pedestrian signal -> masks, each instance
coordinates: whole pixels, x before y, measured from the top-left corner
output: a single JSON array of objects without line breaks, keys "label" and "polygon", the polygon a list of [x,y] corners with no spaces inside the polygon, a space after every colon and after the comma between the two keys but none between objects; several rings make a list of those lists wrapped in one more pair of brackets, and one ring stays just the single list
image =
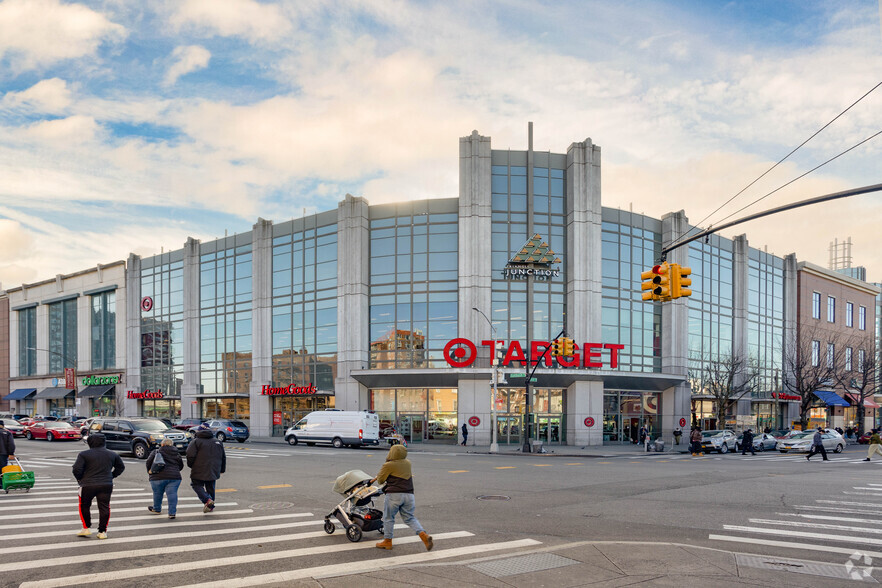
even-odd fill
[{"label": "pedestrian signal", "polygon": [[641,279],[644,280],[641,286],[641,290],[643,290],[642,299],[645,301],[662,301],[671,299],[670,282],[670,265],[666,262],[655,266],[650,270],[641,274]]},{"label": "pedestrian signal", "polygon": [[672,271],[671,276],[671,292],[672,298],[689,297],[693,292],[685,286],[690,286],[692,282],[690,278],[686,278],[691,274],[691,268],[685,266],[681,266],[677,264],[671,264]]}]

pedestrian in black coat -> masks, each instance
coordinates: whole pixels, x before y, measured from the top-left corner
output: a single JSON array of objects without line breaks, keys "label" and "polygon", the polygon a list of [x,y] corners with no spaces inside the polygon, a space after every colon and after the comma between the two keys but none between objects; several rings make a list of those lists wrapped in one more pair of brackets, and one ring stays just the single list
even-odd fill
[{"label": "pedestrian in black coat", "polygon": [[467,444],[468,432],[467,425],[463,422],[461,429],[463,440],[461,444],[462,446],[466,446]]},{"label": "pedestrian in black coat", "polygon": [[216,482],[225,471],[226,461],[223,443],[215,438],[207,425],[203,424],[197,429],[196,437],[189,445],[186,452],[187,466],[191,468],[191,486],[204,505],[203,512],[208,513],[214,510]]},{"label": "pedestrian in black coat", "polygon": [[77,536],[86,537],[91,536],[91,515],[90,511],[92,500],[97,498],[97,502],[99,514],[98,539],[107,539],[106,533],[110,515],[110,501],[113,488],[113,479],[119,476],[124,470],[125,466],[119,455],[105,448],[105,435],[98,433],[91,433],[87,439],[87,444],[91,448],[79,453],[72,467],[72,472],[79,484],[79,511],[83,527]]},{"label": "pedestrian in black coat", "polygon": [[752,455],[756,455],[754,449],[753,444],[754,436],[751,429],[747,429],[743,434],[741,443],[742,455],[746,455],[747,450],[749,449]]},{"label": "pedestrian in black coat", "polygon": [[14,457],[16,448],[15,447],[14,436],[5,427],[2,420],[0,420],[0,469],[7,466],[9,457]]}]

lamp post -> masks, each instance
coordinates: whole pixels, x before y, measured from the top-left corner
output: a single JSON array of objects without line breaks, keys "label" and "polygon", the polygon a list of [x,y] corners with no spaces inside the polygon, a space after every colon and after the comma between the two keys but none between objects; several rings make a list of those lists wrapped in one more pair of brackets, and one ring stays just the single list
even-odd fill
[{"label": "lamp post", "polygon": [[472,310],[476,311],[487,320],[491,330],[491,336],[494,342],[491,360],[492,373],[493,377],[491,408],[491,436],[490,453],[498,453],[497,432],[496,404],[498,380],[498,361],[496,355],[496,347],[497,339],[496,330],[491,321],[484,312],[473,306]]}]

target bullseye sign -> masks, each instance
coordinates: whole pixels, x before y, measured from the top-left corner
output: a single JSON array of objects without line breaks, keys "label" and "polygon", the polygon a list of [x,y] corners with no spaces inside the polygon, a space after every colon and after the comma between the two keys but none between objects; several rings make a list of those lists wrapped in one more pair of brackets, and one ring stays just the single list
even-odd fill
[{"label": "target bullseye sign", "polygon": [[140,306],[143,311],[148,312],[153,308],[153,302],[152,297],[146,296],[142,298]]},{"label": "target bullseye sign", "polygon": [[681,418],[679,421],[679,426],[681,427],[685,427],[686,425],[686,420],[685,418]]},{"label": "target bullseye sign", "polygon": [[480,425],[480,418],[476,416],[473,416],[468,419],[468,424],[473,427],[476,427]]},{"label": "target bullseye sign", "polygon": [[589,428],[593,427],[595,423],[595,420],[591,417],[587,417],[584,421],[585,426]]}]

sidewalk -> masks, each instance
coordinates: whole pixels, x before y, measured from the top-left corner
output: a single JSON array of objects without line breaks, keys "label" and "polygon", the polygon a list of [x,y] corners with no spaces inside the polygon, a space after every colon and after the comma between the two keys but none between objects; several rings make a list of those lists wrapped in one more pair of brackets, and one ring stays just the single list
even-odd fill
[{"label": "sidewalk", "polygon": [[[671,446],[666,445],[664,452],[645,452],[643,446],[632,444],[623,445],[591,446],[545,445],[546,453],[521,453],[521,445],[506,445],[500,444],[497,455],[508,456],[547,457],[576,457],[607,458],[627,456],[689,454],[688,445]],[[423,443],[415,444],[411,443],[407,447],[409,453],[418,453],[422,452],[458,454],[484,454],[491,455],[489,445],[476,445],[470,444],[464,447],[460,445],[433,443]],[[287,445],[283,438],[277,437],[251,437],[247,443]],[[384,450],[388,449],[388,445],[381,444],[378,449]]]}]

